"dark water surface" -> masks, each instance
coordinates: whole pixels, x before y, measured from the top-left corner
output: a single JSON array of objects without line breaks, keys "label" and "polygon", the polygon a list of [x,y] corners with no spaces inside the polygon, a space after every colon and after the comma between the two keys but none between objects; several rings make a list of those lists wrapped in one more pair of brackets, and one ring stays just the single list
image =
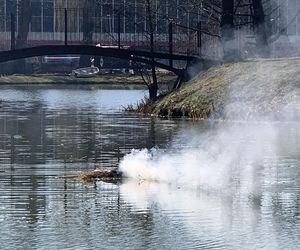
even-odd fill
[{"label": "dark water surface", "polygon": [[[141,90],[67,89],[51,89],[35,87],[29,90],[17,88],[0,89],[1,108],[0,114],[0,249],[300,249],[300,134],[298,130],[300,124],[280,124],[276,140],[261,148],[265,150],[258,163],[245,164],[245,170],[248,166],[256,165],[250,172],[238,171],[237,187],[226,193],[153,182],[128,180],[120,185],[101,183],[85,184],[72,180],[62,180],[54,177],[103,166],[117,166],[120,159],[134,148],[139,149],[156,147],[163,149],[173,148],[182,149],[191,147],[190,141],[203,133],[214,131],[214,127],[204,122],[194,123],[190,122],[153,119],[123,112],[122,105],[135,103],[147,93]],[[277,144],[276,155],[270,153],[269,146]]]}]

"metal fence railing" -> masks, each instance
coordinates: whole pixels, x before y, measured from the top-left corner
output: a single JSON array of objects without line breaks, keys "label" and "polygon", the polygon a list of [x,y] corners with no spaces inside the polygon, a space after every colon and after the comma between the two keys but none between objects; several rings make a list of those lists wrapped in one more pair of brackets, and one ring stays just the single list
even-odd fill
[{"label": "metal fence railing", "polygon": [[[31,20],[29,31],[27,38],[26,47],[42,45],[83,44],[110,46],[134,47],[133,48],[149,50],[150,42],[150,36],[149,25],[146,17],[139,16],[131,19],[121,13],[113,13],[104,16],[95,11],[87,12],[81,8],[68,9],[60,8],[55,8],[52,17],[47,16],[38,21],[36,18]],[[177,21],[163,20],[157,21],[153,21],[154,51],[169,52],[172,45],[172,53],[176,53],[192,55],[202,55],[208,57],[216,57],[218,54],[218,37],[209,35],[208,33],[202,32],[207,26],[199,28],[197,22],[189,25],[189,27],[182,25]],[[17,39],[19,32],[18,18],[15,18],[15,22],[11,22],[11,15],[6,16],[0,16],[0,50],[7,50],[11,48],[11,29],[15,28],[15,38]],[[170,34],[170,22],[174,23]],[[170,46],[170,35],[172,44]]]}]

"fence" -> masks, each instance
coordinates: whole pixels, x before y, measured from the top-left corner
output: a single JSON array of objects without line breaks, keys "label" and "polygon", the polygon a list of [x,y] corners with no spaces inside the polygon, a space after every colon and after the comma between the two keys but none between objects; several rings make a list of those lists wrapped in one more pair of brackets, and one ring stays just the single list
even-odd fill
[{"label": "fence", "polygon": [[[157,20],[153,21],[153,31],[149,32],[150,28],[146,17],[135,16],[132,20],[121,13],[114,13],[104,16],[96,11],[88,12],[81,8],[68,9],[56,8],[51,19],[47,15],[46,20],[42,18],[39,25],[34,23],[31,19],[26,46],[49,45],[61,45],[66,43],[70,45],[83,44],[89,44],[93,45],[100,44],[103,46],[117,46],[130,47],[138,49],[149,49],[150,45],[150,34],[153,33],[154,39],[154,51],[170,52],[170,37],[172,44],[172,52],[176,53],[192,55],[200,55],[208,57],[217,57],[219,53],[218,36],[213,36],[201,31],[211,28],[205,23],[199,28],[199,22],[183,26],[178,21],[162,20]],[[7,50],[11,48],[11,29],[15,27],[15,37],[17,37],[19,28],[18,17],[12,26],[11,16],[0,16],[1,21],[5,24],[0,31],[0,50]],[[174,23],[170,35],[170,22]]]}]

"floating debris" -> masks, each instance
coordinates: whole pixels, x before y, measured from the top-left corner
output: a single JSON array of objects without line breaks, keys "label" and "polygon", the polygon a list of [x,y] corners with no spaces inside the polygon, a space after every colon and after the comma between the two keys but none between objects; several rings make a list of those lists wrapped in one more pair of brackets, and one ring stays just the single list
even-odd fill
[{"label": "floating debris", "polygon": [[79,175],[60,176],[57,178],[64,179],[76,179],[85,182],[91,182],[100,181],[112,183],[117,183],[121,181],[122,179],[122,173],[116,168],[104,167],[100,167],[102,168],[97,168],[93,170],[83,172],[78,174]]}]

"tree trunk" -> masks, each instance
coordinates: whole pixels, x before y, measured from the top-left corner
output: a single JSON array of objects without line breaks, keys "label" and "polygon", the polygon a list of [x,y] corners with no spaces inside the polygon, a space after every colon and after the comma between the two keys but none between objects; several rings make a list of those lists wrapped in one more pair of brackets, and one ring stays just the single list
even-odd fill
[{"label": "tree trunk", "polygon": [[[87,45],[92,45],[93,41],[93,22],[92,17],[93,9],[95,5],[94,0],[84,0],[83,5],[83,18],[82,27],[83,37],[82,44]],[[84,55],[83,54],[80,58],[79,66],[82,67],[88,67],[91,65],[90,56]]]},{"label": "tree trunk", "polygon": [[30,4],[30,0],[21,0],[21,1],[19,5],[19,13],[18,28],[18,32],[16,44],[16,48],[23,48],[27,47],[27,39],[29,31],[29,26],[31,18]]},{"label": "tree trunk", "polygon": [[[148,85],[149,95],[149,99],[152,101],[156,101],[157,99],[157,93],[158,91],[157,84],[154,84],[152,83]],[[153,75],[152,76],[153,78]]]},{"label": "tree trunk", "polygon": [[[27,41],[29,30],[29,26],[31,19],[31,15],[30,0],[21,0],[19,4],[19,12],[18,29],[18,33],[16,41],[16,49],[19,49],[27,47]],[[16,71],[21,73],[25,73],[26,69],[25,68],[25,63],[26,65],[25,59],[22,59],[15,62],[15,69]]]},{"label": "tree trunk", "polygon": [[265,24],[265,16],[263,7],[262,0],[252,0],[253,2],[253,20],[256,38],[256,45],[258,54],[262,57],[269,57],[270,55],[270,49],[269,47]]},{"label": "tree trunk", "polygon": [[94,0],[86,0],[84,1],[83,10],[83,21],[82,25],[83,37],[83,44],[90,45],[92,44],[93,40],[93,22],[92,18],[93,14],[93,10],[95,6]]},{"label": "tree trunk", "polygon": [[234,0],[222,0],[222,8],[221,29],[221,39],[223,50],[224,55],[223,56],[224,61],[234,61],[239,60],[239,54],[235,39],[234,32]]},{"label": "tree trunk", "polygon": [[155,101],[157,98],[158,86],[156,73],[156,69],[154,63],[154,54],[153,56],[154,50],[154,27],[153,23],[151,6],[151,2],[150,0],[146,0],[147,10],[148,21],[149,25],[150,43],[150,51],[152,54],[151,60],[152,62],[151,68],[152,78],[152,83],[149,83],[148,87],[149,91],[149,97],[151,101]]}]

